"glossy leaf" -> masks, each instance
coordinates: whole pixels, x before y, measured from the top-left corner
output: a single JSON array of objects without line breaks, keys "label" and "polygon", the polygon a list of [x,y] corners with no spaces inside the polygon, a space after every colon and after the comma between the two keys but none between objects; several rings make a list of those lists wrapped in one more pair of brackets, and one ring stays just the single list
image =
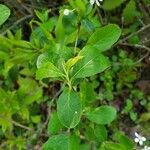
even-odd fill
[{"label": "glossy leaf", "polygon": [[60,120],[63,125],[69,128],[73,128],[79,123],[81,115],[81,106],[80,99],[77,93],[73,91],[68,90],[70,89],[65,89],[67,90],[64,90],[62,94],[60,96],[57,103],[57,110],[58,116]]},{"label": "glossy leaf", "polygon": [[81,56],[83,56],[83,59],[81,60],[75,65],[73,73],[73,78],[83,78],[91,76],[96,74],[102,72],[110,66],[110,62],[109,62],[108,58],[101,54],[100,53],[99,51],[91,46],[87,46],[85,47],[84,47],[82,51],[78,54]]},{"label": "glossy leaf", "polygon": [[92,34],[87,43],[88,45],[92,45],[95,49],[96,47],[98,51],[104,51],[110,49],[113,44],[117,42],[121,34],[121,29],[119,28],[120,27],[114,24],[109,24],[105,26],[98,29]]}]

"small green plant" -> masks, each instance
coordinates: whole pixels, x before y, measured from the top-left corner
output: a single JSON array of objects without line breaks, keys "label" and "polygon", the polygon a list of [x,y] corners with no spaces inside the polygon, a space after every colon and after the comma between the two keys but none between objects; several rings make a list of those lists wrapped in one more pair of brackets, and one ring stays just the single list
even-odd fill
[{"label": "small green plant", "polygon": [[[92,108],[88,109],[82,105],[82,100],[79,95],[79,91],[78,86],[81,81],[88,77],[95,75],[104,71],[110,67],[110,63],[108,58],[103,53],[107,50],[111,48],[114,43],[116,43],[120,36],[121,32],[120,28],[116,25],[112,24],[109,24],[103,27],[97,28],[94,29],[94,33],[90,34],[88,39],[81,41],[82,46],[78,47],[78,42],[81,38],[84,32],[84,27],[81,23],[83,18],[78,13],[69,15],[75,15],[74,23],[78,17],[78,22],[71,33],[65,33],[65,27],[70,28],[72,24],[66,24],[64,27],[65,19],[70,20],[69,16],[64,16],[61,9],[56,27],[54,30],[55,38],[51,38],[52,48],[47,50],[38,57],[37,61],[37,65],[38,69],[36,73],[36,78],[41,80],[45,78],[53,78],[53,82],[54,81],[59,79],[64,86],[60,95],[57,102],[57,115],[54,116],[59,118],[61,124],[65,126],[69,131],[77,126],[81,120],[81,117],[84,116],[88,120],[97,124],[104,125],[111,123],[116,117],[116,111],[114,107],[105,105],[102,105],[96,108]],[[59,134],[52,137],[44,144],[43,149],[46,150],[50,149],[59,148],[68,149],[63,141],[64,139],[70,146],[69,142],[71,139],[73,132],[69,133],[69,135],[66,131],[66,134]],[[74,33],[78,34],[78,37],[68,43],[69,37]],[[80,24],[80,31],[78,31],[77,24]],[[49,130],[55,127],[51,126],[52,120],[50,124]],[[60,142],[64,143],[64,147],[58,144]],[[86,7],[84,11],[86,13]]]},{"label": "small green plant", "polygon": [[[130,150],[140,149],[148,150],[149,141],[148,136],[150,115],[149,113],[150,97],[138,88],[136,82],[139,78],[139,70],[143,67],[141,62],[149,55],[149,52],[145,55],[142,50],[142,58],[139,59],[139,54],[137,49],[150,51],[149,48],[141,44],[139,33],[145,30],[144,27],[139,30],[142,21],[143,13],[139,11],[138,4],[135,0],[114,0],[68,0],[57,9],[48,9],[34,10],[34,14],[33,18],[28,25],[31,30],[28,40],[24,40],[24,29],[17,27],[12,31],[8,30],[2,33],[7,35],[0,35],[0,140],[0,149],[17,150],[35,149],[50,150]],[[10,10],[5,6],[0,4],[0,27],[7,20],[10,14]],[[139,133],[142,128],[144,137],[136,133],[136,129]],[[26,6],[22,6],[26,11],[30,11]],[[146,0],[139,4],[150,3]],[[24,1],[17,1],[21,5]],[[38,1],[39,3],[44,1]]]}]

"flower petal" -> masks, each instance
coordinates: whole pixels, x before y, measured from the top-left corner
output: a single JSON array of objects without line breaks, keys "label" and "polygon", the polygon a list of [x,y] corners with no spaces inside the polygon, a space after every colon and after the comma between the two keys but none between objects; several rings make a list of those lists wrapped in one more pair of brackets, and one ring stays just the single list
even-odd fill
[{"label": "flower petal", "polygon": [[135,133],[135,136],[138,137],[139,137],[139,135],[136,131]]},{"label": "flower petal", "polygon": [[140,141],[139,138],[136,138],[133,140],[137,143]]},{"label": "flower petal", "polygon": [[146,138],[145,137],[141,137],[142,142],[143,141],[146,141]]},{"label": "flower petal", "polygon": [[64,11],[64,15],[69,15],[70,11],[71,10],[65,9]]},{"label": "flower petal", "polygon": [[143,145],[143,141],[141,139],[139,142],[140,147],[141,146]]},{"label": "flower petal", "polygon": [[150,147],[146,146],[141,150],[150,150]]},{"label": "flower petal", "polygon": [[95,0],[90,0],[90,4],[93,5],[95,2]]},{"label": "flower petal", "polygon": [[100,2],[97,0],[96,1],[97,6],[100,6]]}]

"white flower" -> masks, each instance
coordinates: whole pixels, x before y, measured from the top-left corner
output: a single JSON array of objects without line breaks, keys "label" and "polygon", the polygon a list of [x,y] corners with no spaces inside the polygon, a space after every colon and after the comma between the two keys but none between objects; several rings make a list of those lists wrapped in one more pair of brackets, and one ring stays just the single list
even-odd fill
[{"label": "white flower", "polygon": [[63,13],[65,14],[63,15],[69,15],[70,11],[69,9],[65,9]]},{"label": "white flower", "polygon": [[140,135],[136,132],[135,131],[135,136],[136,136],[134,140],[136,143],[139,143],[139,145],[143,145],[143,142],[147,141],[146,140],[146,138]]},{"label": "white flower", "polygon": [[104,1],[102,0],[90,0],[90,4],[93,5],[94,5],[95,2],[97,5],[98,6],[100,6],[100,2]]},{"label": "white flower", "polygon": [[150,147],[146,146],[145,145],[144,149],[141,150],[150,150]]}]

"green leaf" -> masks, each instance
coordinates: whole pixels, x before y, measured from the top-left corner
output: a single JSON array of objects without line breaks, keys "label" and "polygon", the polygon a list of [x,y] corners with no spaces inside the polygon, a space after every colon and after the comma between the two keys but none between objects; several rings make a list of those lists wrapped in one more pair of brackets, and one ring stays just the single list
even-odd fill
[{"label": "green leaf", "polygon": [[48,62],[55,63],[54,59],[56,59],[57,58],[58,60],[57,54],[56,56],[55,54],[51,52],[52,53],[48,52],[43,52],[45,53],[40,54],[38,57],[36,65],[37,65],[37,68],[40,68],[43,64]]},{"label": "green leaf", "polygon": [[108,25],[99,29],[92,34],[87,43],[87,46],[86,46],[80,51],[79,56],[83,56],[84,58],[75,65],[72,78],[83,78],[94,75],[103,71],[110,66],[110,64],[108,58],[102,55],[101,52],[102,52],[108,49],[119,39],[121,32],[120,28],[117,25],[111,24]]},{"label": "green leaf", "polygon": [[73,58],[71,58],[67,61],[65,65],[67,70],[70,70],[79,60],[83,58],[83,56],[77,56]]},{"label": "green leaf", "polygon": [[57,103],[57,110],[58,116],[60,120],[63,125],[69,128],[73,128],[79,123],[81,115],[81,106],[80,99],[77,93],[68,89],[65,89],[61,95],[60,96]]},{"label": "green leaf", "polygon": [[35,43],[33,44],[40,48],[41,47],[45,46],[45,44],[49,44],[49,40],[50,41],[52,42],[53,40],[53,36],[52,38],[51,32],[53,29],[56,23],[55,18],[53,17],[51,18],[47,21],[41,24],[40,25],[40,26],[36,28],[32,31],[31,36],[30,38],[32,43]]},{"label": "green leaf", "polygon": [[134,142],[127,137],[121,133],[118,133],[118,137],[117,137],[120,144],[124,146],[127,150],[133,150],[134,146]]},{"label": "green leaf", "polygon": [[94,132],[97,140],[99,142],[104,142],[107,138],[107,128],[106,130],[105,126],[101,125],[97,125],[95,128]]},{"label": "green leaf", "polygon": [[50,120],[48,124],[48,133],[51,134],[56,134],[62,127],[62,123],[61,125],[59,118],[58,120],[58,116],[56,112],[52,112],[54,113],[52,114]]},{"label": "green leaf", "polygon": [[84,144],[86,143],[80,145],[80,149],[78,150],[91,150],[91,145],[88,141],[88,143]]},{"label": "green leaf", "polygon": [[70,144],[69,141],[70,143],[69,139],[69,135],[57,135],[50,137],[47,142],[43,145],[42,150],[71,150],[69,148]]},{"label": "green leaf", "polygon": [[91,102],[92,102],[96,99],[96,95],[94,89],[94,87],[92,83],[88,82],[85,80],[80,84],[80,98],[82,103],[82,107],[84,107],[88,105],[89,103],[91,106]]},{"label": "green leaf", "polygon": [[86,126],[85,131],[85,136],[84,134],[85,138],[86,139],[89,141],[91,141],[95,140],[95,136],[93,127],[91,126]]},{"label": "green leaf", "polygon": [[92,34],[87,43],[88,45],[92,45],[94,47],[98,49],[98,51],[104,51],[110,49],[113,44],[116,43],[119,38],[121,34],[121,30],[117,25],[113,24],[109,24],[105,26],[98,29]]},{"label": "green leaf", "polygon": [[126,101],[126,105],[123,111],[123,112],[127,113],[130,112],[131,108],[132,110],[133,104],[132,100],[128,99]]},{"label": "green leaf", "polygon": [[63,77],[63,73],[55,66],[51,62],[47,62],[45,63],[37,70],[36,75],[36,79],[42,80],[41,79],[50,77],[53,78]]},{"label": "green leaf", "polygon": [[70,136],[70,149],[68,150],[79,150],[79,148],[80,138],[77,136],[73,134],[73,135]]},{"label": "green leaf", "polygon": [[35,10],[35,11],[36,16],[41,20],[39,21],[44,22],[48,20],[48,16],[49,10],[48,10],[41,12],[37,11],[39,10]]},{"label": "green leaf", "polygon": [[64,14],[63,15],[63,10],[60,11],[60,16],[59,16],[57,24],[55,30],[56,37],[57,41],[62,41],[63,40],[65,36],[65,32],[64,27],[62,22]]},{"label": "green leaf", "polygon": [[[4,118],[3,119],[0,115],[0,124],[1,128],[4,133],[7,131],[5,130],[10,130],[12,127],[13,126],[12,123],[11,123],[7,120]],[[10,119],[12,118],[8,118],[8,115],[7,117],[5,114],[5,118],[6,116],[8,120],[9,119]]]},{"label": "green leaf", "polygon": [[4,5],[0,4],[0,26],[7,20],[10,15],[10,9]]},{"label": "green leaf", "polygon": [[28,50],[26,51],[31,50],[33,49],[33,47],[32,43],[29,42],[24,40],[17,40],[13,39],[15,40],[10,39],[6,39],[9,43],[10,41],[10,45],[11,43],[14,47],[15,46],[19,48],[23,48]]},{"label": "green leaf", "polygon": [[94,25],[90,20],[86,18],[87,19],[83,19],[81,22],[82,25],[84,29],[88,32],[93,32],[94,30]]},{"label": "green leaf", "polygon": [[0,50],[0,60],[7,60],[9,57],[7,53],[3,51]]},{"label": "green leaf", "polygon": [[86,10],[86,7],[83,1],[81,0],[75,0],[76,7],[78,8],[79,14],[81,16],[83,16]]},{"label": "green leaf", "polygon": [[139,122],[148,122],[150,119],[150,112],[146,112],[148,113],[142,113],[140,117]]},{"label": "green leaf", "polygon": [[18,29],[15,34],[15,39],[17,40],[21,40],[22,38],[22,29]]},{"label": "green leaf", "polygon": [[110,0],[105,0],[103,6],[104,9],[109,10],[115,9],[115,8],[119,6],[124,2],[127,0],[112,0],[114,1]]},{"label": "green leaf", "polygon": [[39,115],[35,115],[37,116],[31,116],[31,118],[32,122],[37,124],[40,123],[41,119],[41,116]]},{"label": "green leaf", "polygon": [[96,74],[102,72],[110,66],[110,62],[109,62],[108,58],[101,54],[100,53],[99,51],[91,46],[88,46],[84,47],[82,51],[78,54],[81,56],[83,56],[83,59],[78,62],[75,66],[73,72],[73,77],[71,78],[83,78],[91,76]]},{"label": "green leaf", "polygon": [[137,113],[133,111],[130,111],[129,115],[130,115],[131,120],[136,121],[137,117]]},{"label": "green leaf", "polygon": [[108,142],[104,142],[99,150],[127,150],[124,146],[118,143]]},{"label": "green leaf", "polygon": [[135,16],[137,15],[136,4],[134,0],[130,0],[129,3],[128,3],[123,11],[123,15],[125,24],[127,24],[133,22]]},{"label": "green leaf", "polygon": [[79,138],[75,135],[59,134],[61,135],[56,135],[49,138],[47,142],[43,145],[42,150],[78,150],[79,148]]},{"label": "green leaf", "polygon": [[101,106],[95,109],[94,111],[87,114],[86,115],[86,116],[89,120],[98,124],[108,124],[112,122],[116,117],[116,109],[114,107],[105,105],[103,106]]}]

